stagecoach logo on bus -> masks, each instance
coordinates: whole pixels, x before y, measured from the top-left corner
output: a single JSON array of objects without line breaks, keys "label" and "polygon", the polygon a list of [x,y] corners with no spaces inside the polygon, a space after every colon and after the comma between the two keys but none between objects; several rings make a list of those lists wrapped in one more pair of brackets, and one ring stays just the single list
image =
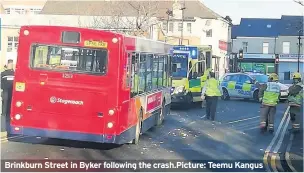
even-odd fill
[{"label": "stagecoach logo on bus", "polygon": [[70,100],[60,99],[62,98],[57,98],[53,96],[51,97],[50,98],[50,102],[54,104],[55,103],[69,104],[76,105],[83,105],[84,104],[83,101]]}]

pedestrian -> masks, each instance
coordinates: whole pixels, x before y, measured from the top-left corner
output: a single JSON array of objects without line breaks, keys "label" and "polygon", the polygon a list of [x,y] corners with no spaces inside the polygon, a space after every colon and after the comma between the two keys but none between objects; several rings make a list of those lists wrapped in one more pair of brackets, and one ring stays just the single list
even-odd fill
[{"label": "pedestrian", "polygon": [[299,132],[300,128],[300,116],[303,116],[303,114],[301,114],[301,110],[303,109],[303,85],[301,79],[301,74],[296,72],[296,73],[293,74],[293,85],[289,87],[289,92],[288,101],[290,108],[290,117],[292,124],[292,132],[295,133]]},{"label": "pedestrian", "polygon": [[10,112],[12,96],[13,87],[14,75],[13,64],[13,60],[8,60],[6,70],[1,73],[1,80],[2,98],[2,116],[6,117],[5,118],[6,123],[6,127],[7,135],[10,136]]},{"label": "pedestrian", "polygon": [[270,133],[274,133],[274,117],[276,113],[276,105],[278,104],[280,96],[280,86],[278,83],[278,75],[274,73],[269,76],[268,81],[266,84],[261,85],[260,89],[259,90],[259,99],[261,103],[262,101],[261,109],[260,122],[260,126],[261,132],[263,132],[267,131],[267,127]]},{"label": "pedestrian", "polygon": [[215,79],[215,73],[213,72],[209,72],[208,78],[202,91],[202,98],[203,100],[206,99],[206,113],[207,119],[211,119],[213,122],[215,119],[215,117],[217,105],[218,99],[221,95],[221,92],[218,80]]}]

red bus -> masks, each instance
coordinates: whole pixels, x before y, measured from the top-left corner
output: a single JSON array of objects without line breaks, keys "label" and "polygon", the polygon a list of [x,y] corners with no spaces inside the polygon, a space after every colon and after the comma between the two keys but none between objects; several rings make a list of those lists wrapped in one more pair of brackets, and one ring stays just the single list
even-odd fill
[{"label": "red bus", "polygon": [[72,27],[44,26],[23,26],[20,30],[19,44],[11,112],[11,134],[75,140],[105,143],[113,143],[122,144],[131,142],[137,144],[141,134],[156,125],[162,124],[164,117],[170,113],[171,98],[170,94],[171,78],[171,58],[172,46],[165,43],[106,31]]}]

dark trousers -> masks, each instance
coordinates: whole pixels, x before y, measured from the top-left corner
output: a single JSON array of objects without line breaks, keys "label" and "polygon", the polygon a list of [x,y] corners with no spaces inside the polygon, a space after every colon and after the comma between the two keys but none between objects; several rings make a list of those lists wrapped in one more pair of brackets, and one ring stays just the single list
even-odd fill
[{"label": "dark trousers", "polygon": [[260,122],[261,128],[267,128],[268,125],[268,129],[273,130],[274,128],[274,117],[276,113],[276,106],[272,106],[262,105],[261,108],[261,114],[260,118],[261,118]]},{"label": "dark trousers", "polygon": [[211,118],[212,121],[214,121],[216,112],[218,97],[216,96],[206,96],[206,115],[209,120]]},{"label": "dark trousers", "polygon": [[6,126],[6,130],[9,134],[10,130],[10,113],[12,97],[12,93],[11,91],[3,90],[2,95],[2,116],[5,116]]}]

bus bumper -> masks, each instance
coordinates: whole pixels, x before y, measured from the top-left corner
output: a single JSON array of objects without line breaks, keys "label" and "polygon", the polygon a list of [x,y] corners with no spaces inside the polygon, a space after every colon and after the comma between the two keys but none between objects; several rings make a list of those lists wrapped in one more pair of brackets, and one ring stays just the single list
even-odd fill
[{"label": "bus bumper", "polygon": [[135,138],[135,136],[136,126],[134,126],[125,131],[118,135],[97,134],[85,133],[68,131],[58,130],[46,129],[27,127],[17,126],[11,125],[11,134],[16,135],[34,136],[36,137],[55,138],[60,139],[75,140],[89,142],[105,143],[118,144],[125,144],[129,142],[133,139]]},{"label": "bus bumper", "polygon": [[180,94],[172,94],[171,97],[171,104],[177,104],[186,103],[187,101],[187,99],[186,94],[182,93]]}]

